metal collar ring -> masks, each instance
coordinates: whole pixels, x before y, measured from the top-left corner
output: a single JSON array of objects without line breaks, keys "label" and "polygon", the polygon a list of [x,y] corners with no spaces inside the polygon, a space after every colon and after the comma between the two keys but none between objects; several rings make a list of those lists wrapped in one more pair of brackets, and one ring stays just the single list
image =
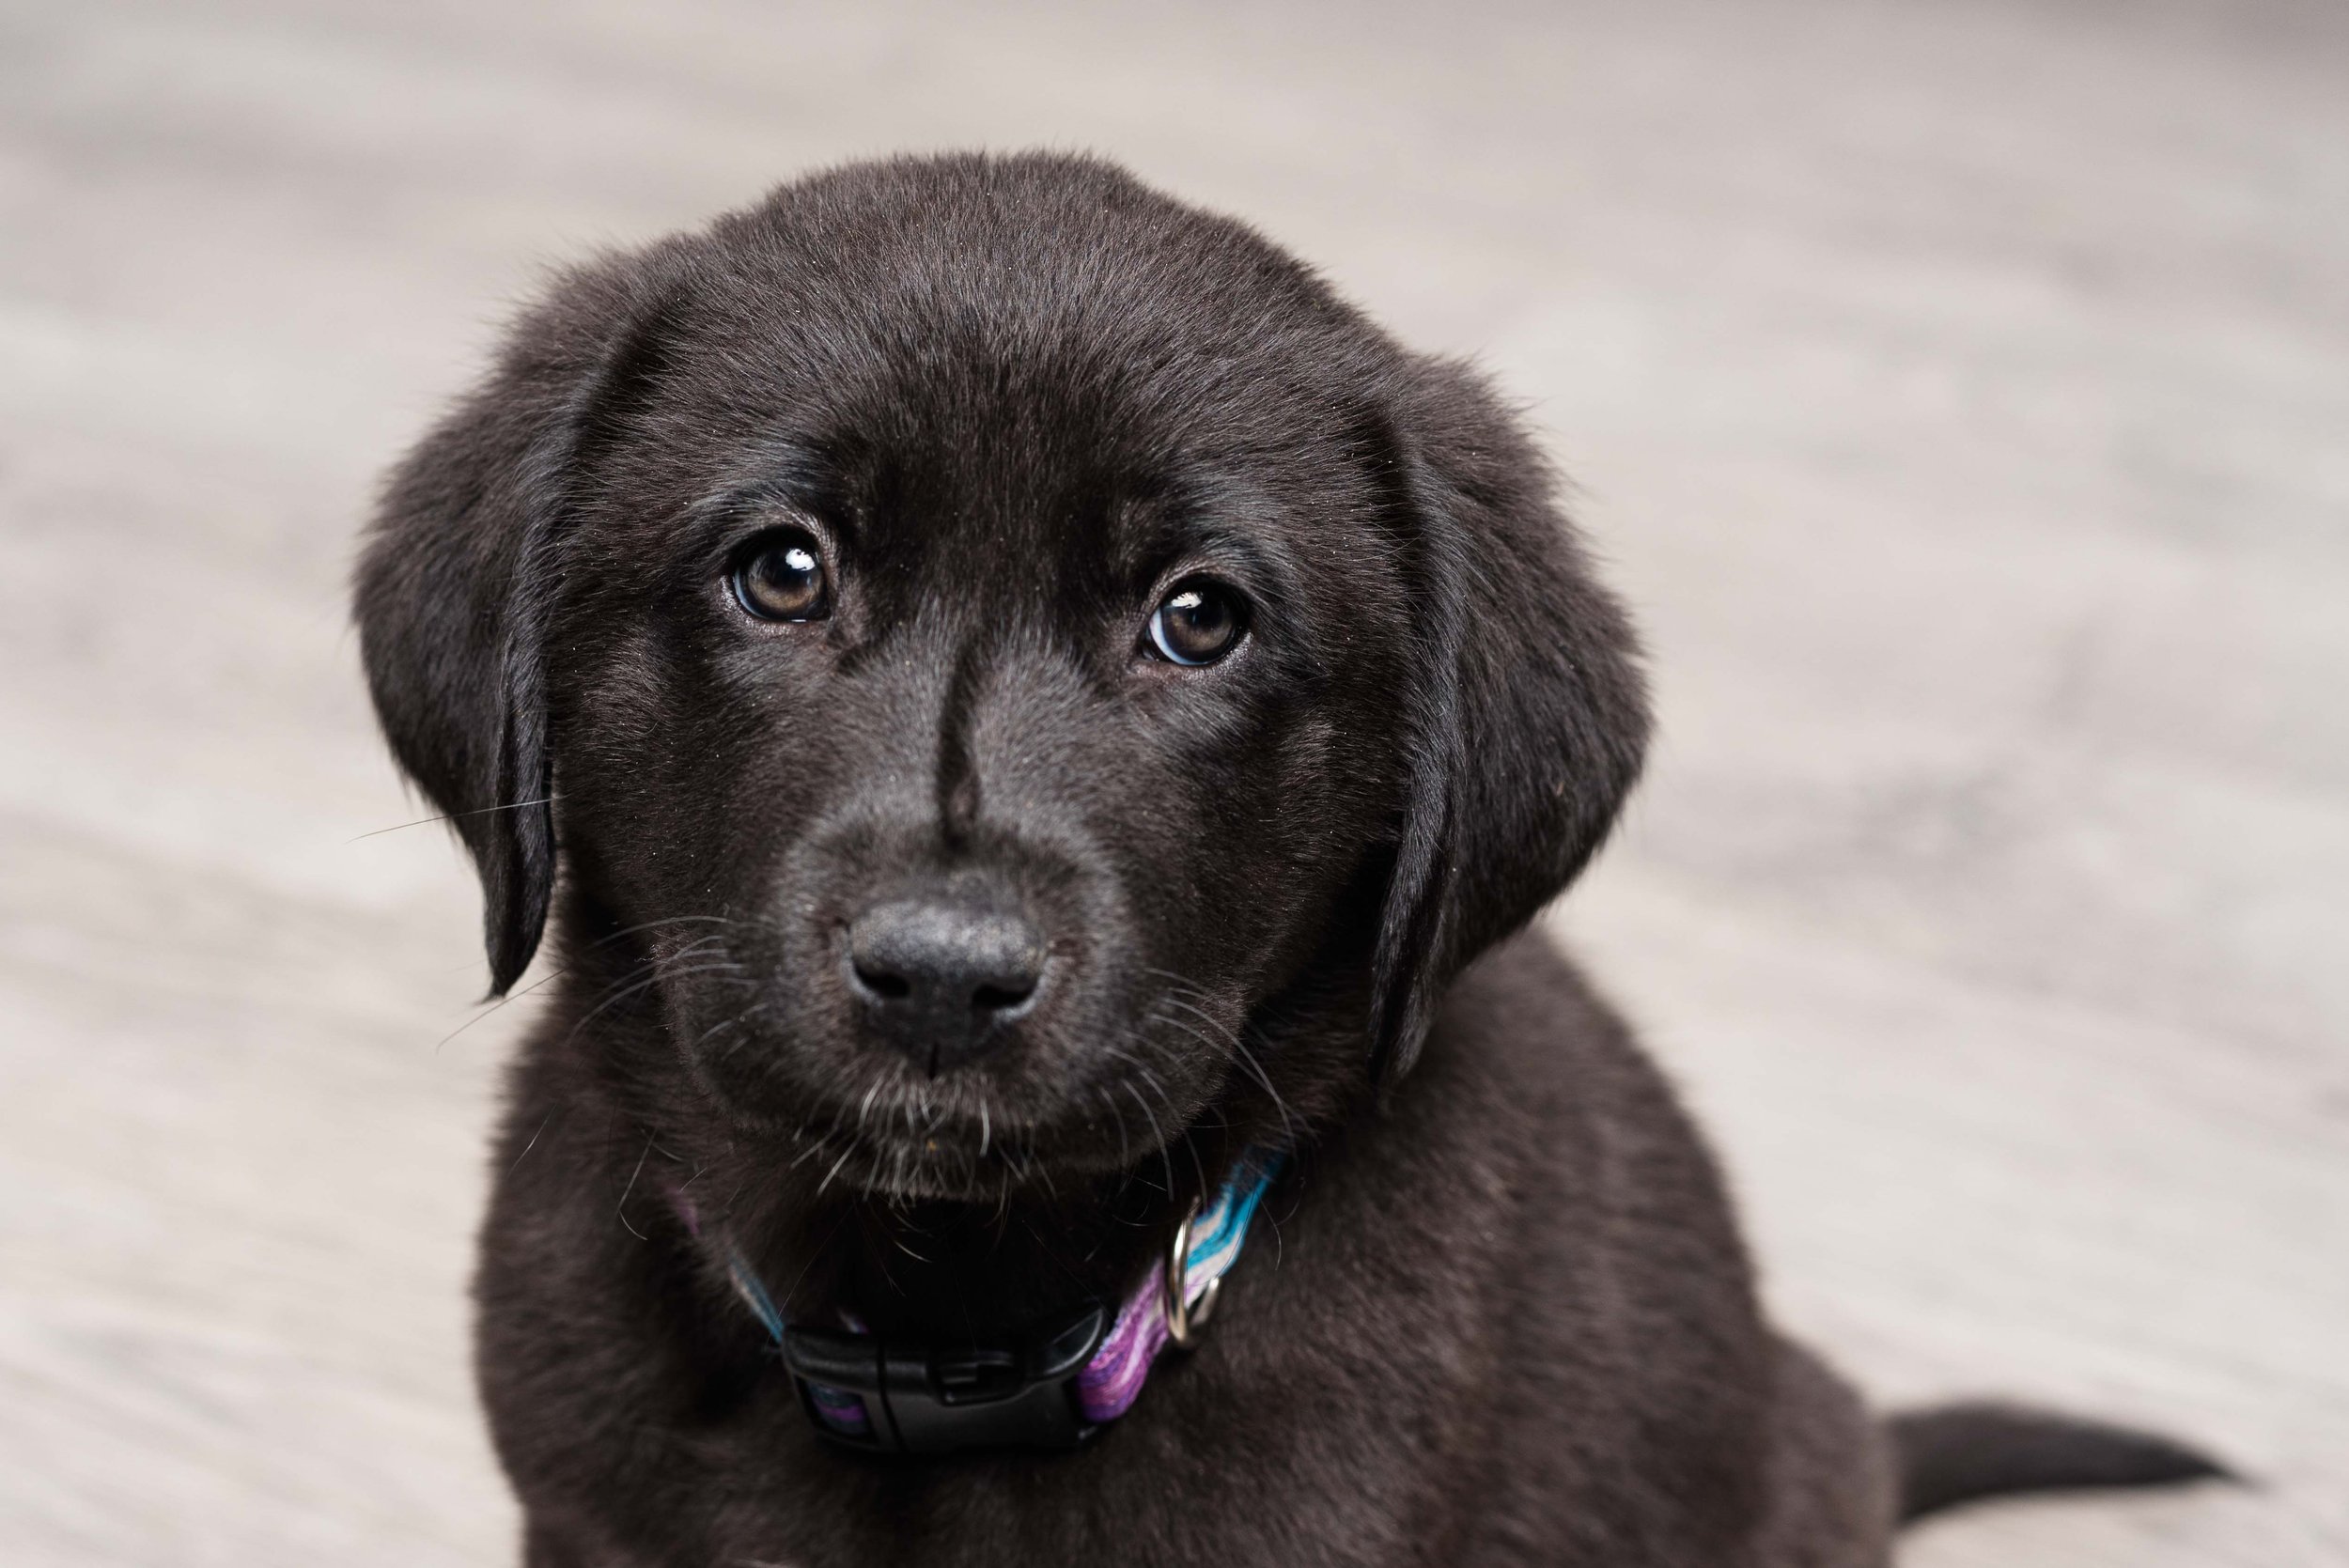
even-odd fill
[{"label": "metal collar ring", "polygon": [[1195,1304],[1186,1301],[1191,1230],[1200,1209],[1196,1199],[1174,1234],[1163,1275],[1162,1310],[1169,1341],[1179,1349],[1188,1350],[1196,1344],[1199,1331],[1207,1324],[1219,1297],[1221,1281],[1220,1276],[1209,1281]]}]

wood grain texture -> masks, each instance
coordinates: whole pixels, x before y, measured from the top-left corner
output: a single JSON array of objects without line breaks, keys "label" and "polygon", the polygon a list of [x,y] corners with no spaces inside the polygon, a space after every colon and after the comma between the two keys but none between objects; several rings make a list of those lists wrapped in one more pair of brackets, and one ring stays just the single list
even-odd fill
[{"label": "wood grain texture", "polygon": [[1889,1400],[2004,1389],[2205,1439],[2264,1483],[2257,1490],[1985,1510],[1918,1534],[1908,1568],[2349,1562],[2349,14],[2332,5],[1198,6],[918,10],[901,6],[12,3],[0,9],[0,1560],[16,1566],[497,1562],[513,1526],[468,1392],[463,1290],[497,1063],[525,1001],[455,1035],[481,982],[473,893],[445,837],[403,796],[369,728],[344,620],[342,583],[375,474],[467,375],[539,265],[696,221],[813,163],[898,147],[1084,145],[1266,227],[1418,344],[1482,356],[1533,410],[1651,633],[1664,729],[1626,832],[1557,920],[1672,1066],[1725,1147],[1782,1313]]}]

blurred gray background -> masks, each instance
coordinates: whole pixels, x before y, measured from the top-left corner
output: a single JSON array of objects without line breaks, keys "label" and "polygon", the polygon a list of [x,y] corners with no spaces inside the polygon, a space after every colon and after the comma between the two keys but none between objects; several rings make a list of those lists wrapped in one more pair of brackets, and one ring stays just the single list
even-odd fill
[{"label": "blurred gray background", "polygon": [[14,1566],[496,1563],[514,1523],[471,1402],[463,1294],[498,1063],[527,1001],[457,1034],[482,986],[474,888],[443,832],[403,793],[370,730],[344,615],[344,579],[375,475],[481,362],[499,319],[549,263],[699,221],[812,165],[863,152],[974,145],[1090,147],[1289,243],[1415,345],[1479,356],[1532,411],[1653,640],[1663,734],[1625,835],[1556,918],[1696,1100],[1734,1171],[1779,1310],[1884,1399],[1999,1389],[2155,1423],[2211,1443],[2264,1481],[2258,1491],[2021,1505],[1952,1519],[1912,1538],[1907,1568],[2349,1562],[2349,8],[2336,4],[1149,5],[922,10],[894,5],[76,4],[0,8],[0,1560]]}]

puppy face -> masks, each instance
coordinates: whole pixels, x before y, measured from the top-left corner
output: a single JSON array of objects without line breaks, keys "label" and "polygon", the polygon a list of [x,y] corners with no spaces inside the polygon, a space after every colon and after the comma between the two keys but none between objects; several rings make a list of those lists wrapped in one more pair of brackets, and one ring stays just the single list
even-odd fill
[{"label": "puppy face", "polygon": [[1531,453],[1472,381],[1404,354],[1252,233],[1172,204],[1089,162],[963,159],[855,167],[792,189],[704,234],[577,276],[520,329],[504,367],[397,474],[361,577],[361,617],[377,701],[400,758],[456,820],[484,867],[496,984],[510,984],[537,941],[560,843],[569,958],[647,1002],[660,1048],[628,1032],[622,1074],[656,1123],[817,1146],[849,1182],[908,1196],[972,1197],[1005,1181],[1127,1168],[1203,1125],[1258,1139],[1415,1052],[1435,992],[1459,965],[1554,893],[1595,846],[1635,768],[1644,719],[1620,614],[1584,576]]},{"label": "puppy face", "polygon": [[1252,1012],[1299,973],[1346,881],[1389,830],[1401,732],[1392,703],[1413,606],[1379,526],[1377,491],[1326,407],[1295,395],[1300,368],[1162,281],[1148,303],[1086,297],[1048,315],[1034,300],[1068,289],[1062,255],[1035,256],[1018,287],[963,317],[941,309],[957,261],[941,247],[882,298],[811,297],[785,267],[672,306],[663,352],[695,370],[658,380],[603,450],[566,551],[549,646],[578,651],[545,674],[565,847],[582,885],[616,927],[641,926],[685,1070],[723,1113],[755,1126],[843,1133],[856,1176],[926,1192],[974,1177],[979,1147],[1084,1166],[1129,1160],[1192,1122],[1237,1072]]}]

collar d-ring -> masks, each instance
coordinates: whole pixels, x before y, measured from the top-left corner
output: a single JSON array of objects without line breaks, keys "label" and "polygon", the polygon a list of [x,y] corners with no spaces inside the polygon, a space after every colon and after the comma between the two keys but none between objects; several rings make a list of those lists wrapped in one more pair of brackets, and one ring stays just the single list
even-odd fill
[{"label": "collar d-ring", "polygon": [[1169,1342],[1179,1349],[1191,1350],[1213,1312],[1222,1281],[1220,1275],[1208,1281],[1195,1304],[1186,1299],[1192,1227],[1200,1209],[1196,1198],[1174,1233],[1163,1274],[1161,1307]]}]

